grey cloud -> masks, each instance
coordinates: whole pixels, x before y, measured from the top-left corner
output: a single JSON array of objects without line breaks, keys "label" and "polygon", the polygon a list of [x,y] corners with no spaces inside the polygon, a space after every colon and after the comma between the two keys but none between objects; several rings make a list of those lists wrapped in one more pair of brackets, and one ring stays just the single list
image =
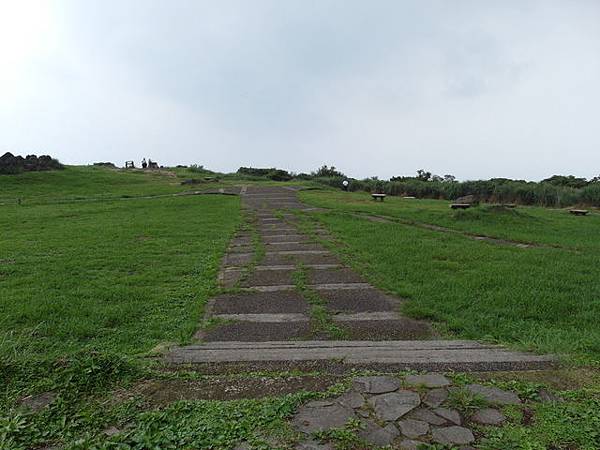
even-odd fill
[{"label": "grey cloud", "polygon": [[85,1],[55,2],[52,21],[59,43],[44,53],[33,55],[17,84],[0,88],[0,147],[25,153],[42,149],[72,163],[151,157],[168,164],[196,162],[220,170],[234,170],[240,165],[273,165],[304,172],[325,163],[336,165],[355,176],[407,174],[423,167],[441,173],[454,173],[462,178],[501,176],[537,179],[557,172],[588,176],[600,173],[599,139],[596,120],[600,112],[600,4],[595,2],[355,1],[114,1]]}]

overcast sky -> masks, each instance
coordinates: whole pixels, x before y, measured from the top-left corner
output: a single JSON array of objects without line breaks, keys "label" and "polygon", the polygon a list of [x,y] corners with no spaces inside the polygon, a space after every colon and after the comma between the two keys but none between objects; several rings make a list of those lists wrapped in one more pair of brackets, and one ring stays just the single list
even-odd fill
[{"label": "overcast sky", "polygon": [[165,165],[197,163],[219,171],[235,171],[239,166],[278,167],[298,172],[332,164],[353,177],[407,175],[421,168],[440,174],[453,174],[462,180],[500,176],[537,180],[558,173],[590,177],[600,174],[600,0],[529,1],[271,0],[144,0],[54,1],[0,0],[0,153],[48,153],[71,165],[111,160],[121,166],[125,160],[149,157]]}]

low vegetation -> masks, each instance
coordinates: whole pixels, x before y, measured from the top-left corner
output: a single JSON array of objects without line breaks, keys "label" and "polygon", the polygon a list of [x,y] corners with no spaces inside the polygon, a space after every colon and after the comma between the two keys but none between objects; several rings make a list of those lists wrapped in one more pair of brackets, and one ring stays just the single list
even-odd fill
[{"label": "low vegetation", "polygon": [[[62,170],[0,176],[0,384],[0,448],[14,450],[37,448],[94,449],[200,448],[231,449],[243,441],[255,449],[292,449],[299,438],[287,422],[298,406],[307,400],[340,394],[348,379],[322,393],[301,391],[281,396],[242,400],[183,400],[158,405],[143,386],[175,380],[212,381],[195,373],[166,371],[151,358],[171,343],[188,343],[199,322],[205,301],[216,292],[216,273],[229,239],[242,224],[237,197],[228,196],[173,196],[189,189],[181,180],[198,179],[194,191],[238,184],[281,182],[249,174],[216,174],[198,166],[149,171],[116,169],[110,166],[66,167]],[[436,200],[405,200],[395,197],[375,204],[367,193],[314,190],[301,193],[303,201],[329,210],[308,215],[305,224],[309,229],[315,220],[325,225],[337,239],[335,250],[376,285],[410,299],[404,306],[406,313],[431,320],[446,334],[510,344],[533,350],[557,352],[578,363],[594,366],[600,362],[600,335],[593,319],[600,316],[598,216],[572,217],[564,211],[535,208],[504,209],[483,205],[466,211],[450,212],[447,202]],[[600,381],[597,370],[578,367],[568,373],[585,373],[581,380],[560,370],[549,374],[515,374],[489,383],[517,390],[528,403],[503,411],[510,420],[504,427],[481,427],[480,449],[596,448],[600,443]],[[356,427],[350,426],[321,436],[340,449],[357,449]],[[227,378],[233,391],[245,380],[258,377],[266,384],[287,373],[240,373]],[[314,187],[339,171],[328,168],[289,181]],[[313,309],[314,320],[325,328],[330,326],[320,300],[304,289]],[[540,387],[550,385],[563,401],[544,403],[533,400]],[[473,240],[471,235],[491,236],[508,241],[500,244]],[[457,406],[468,408],[474,399],[456,397]],[[300,267],[295,280],[302,291],[305,277]],[[451,229],[452,233],[423,228],[425,224]],[[455,382],[473,380],[464,374],[453,374]],[[521,249],[515,243],[528,243],[533,246]]]},{"label": "low vegetation", "polygon": [[[328,208],[329,212],[313,213],[312,217],[323,223],[334,233],[340,244],[333,248],[374,284],[410,301],[405,304],[404,311],[412,316],[435,321],[447,333],[462,337],[505,343],[536,351],[562,354],[593,364],[600,364],[600,331],[595,320],[600,314],[600,306],[597,300],[600,296],[600,248],[596,233],[600,226],[600,216],[574,217],[565,212],[539,208],[497,209],[484,206],[456,212],[449,209],[448,202],[391,198],[382,203],[372,201],[366,194],[322,191],[307,191],[300,194],[303,200],[313,205]],[[507,242],[489,242],[473,239],[472,235],[499,238]],[[442,226],[454,232],[424,228],[423,224]],[[368,220],[370,215],[389,219],[385,222]],[[529,243],[531,247],[523,248],[517,244]]]}]

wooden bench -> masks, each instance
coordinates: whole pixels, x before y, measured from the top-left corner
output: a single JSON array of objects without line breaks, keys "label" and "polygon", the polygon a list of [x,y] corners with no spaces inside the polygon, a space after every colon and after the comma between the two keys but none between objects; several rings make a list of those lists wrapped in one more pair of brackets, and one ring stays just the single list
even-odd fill
[{"label": "wooden bench", "polygon": [[386,194],[380,193],[373,193],[371,195],[374,201],[379,200],[383,202],[386,196]]},{"label": "wooden bench", "polygon": [[471,207],[472,205],[468,203],[456,203],[450,205],[451,209],[467,209]]},{"label": "wooden bench", "polygon": [[588,214],[589,212],[588,210],[572,209],[568,211],[574,215],[580,216],[584,216]]}]

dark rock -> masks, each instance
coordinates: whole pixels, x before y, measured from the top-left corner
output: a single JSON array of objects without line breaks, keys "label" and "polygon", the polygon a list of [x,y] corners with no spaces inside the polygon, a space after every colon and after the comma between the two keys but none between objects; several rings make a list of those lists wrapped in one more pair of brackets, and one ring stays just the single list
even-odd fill
[{"label": "dark rock", "polygon": [[432,373],[421,375],[410,375],[406,376],[405,380],[407,384],[414,386],[424,385],[429,388],[438,388],[448,386],[452,383],[447,378],[440,374]]},{"label": "dark rock", "polygon": [[102,432],[107,436],[113,436],[121,432],[122,431],[113,426],[107,428]]},{"label": "dark rock", "polygon": [[349,419],[357,418],[352,409],[330,402],[312,402],[302,406],[292,420],[292,425],[299,431],[306,433],[310,433],[329,430],[335,428],[340,428],[346,425]]},{"label": "dark rock", "polygon": [[443,408],[435,408],[433,411],[435,414],[457,425],[461,425],[462,421],[459,412],[453,409]]},{"label": "dark rock", "polygon": [[338,398],[336,401],[342,405],[351,408],[356,409],[362,407],[365,403],[365,399],[359,392],[349,391]]},{"label": "dark rock", "polygon": [[538,394],[538,397],[539,401],[544,402],[550,402],[554,403],[556,402],[560,402],[564,401],[560,397],[553,393],[548,391],[545,389],[541,389]]},{"label": "dark rock", "polygon": [[466,428],[458,426],[450,426],[452,427],[438,428],[434,428],[432,431],[432,438],[434,442],[446,445],[455,445],[468,444],[474,441],[475,439],[472,432]]},{"label": "dark rock", "polygon": [[400,434],[397,428],[392,424],[382,427],[371,421],[363,422],[366,428],[359,432],[359,437],[368,443],[378,447],[390,445],[396,437]]},{"label": "dark rock", "polygon": [[490,408],[484,408],[477,411],[472,415],[471,420],[478,423],[486,425],[500,425],[507,419],[501,412],[496,409]]},{"label": "dark rock", "polygon": [[369,399],[369,402],[376,414],[381,420],[388,421],[394,421],[406,414],[415,408],[420,404],[420,399],[417,393],[410,391],[400,391],[396,392],[378,395]]},{"label": "dark rock", "polygon": [[428,423],[422,421],[410,419],[405,419],[398,422],[402,434],[410,438],[415,438],[419,437],[428,433],[430,428]]},{"label": "dark rock", "polygon": [[418,450],[420,444],[422,446],[426,444],[424,442],[408,439],[407,439],[400,442],[399,447],[402,450]]},{"label": "dark rock", "polygon": [[372,394],[380,394],[395,391],[400,388],[401,382],[396,378],[385,376],[370,376],[368,377],[358,377],[353,380],[353,385],[354,389],[360,392]]},{"label": "dark rock", "polygon": [[505,405],[512,404],[518,404],[522,402],[517,395],[513,392],[503,390],[498,388],[485,386],[477,384],[472,384],[467,386],[467,390],[474,394],[480,395],[487,401],[492,403],[496,403]]},{"label": "dark rock", "polygon": [[51,391],[49,391],[37,395],[27,396],[20,400],[19,405],[27,409],[32,412],[36,412],[44,408],[53,403],[57,396],[57,394]]},{"label": "dark rock", "polygon": [[330,444],[329,443],[323,444],[313,440],[308,440],[298,444],[295,448],[295,450],[334,450],[334,447]]},{"label": "dark rock", "polygon": [[439,389],[433,389],[426,394],[423,401],[426,404],[431,407],[437,407],[441,405],[445,401],[446,401],[449,395],[448,390],[441,388]]},{"label": "dark rock", "polygon": [[407,417],[408,418],[426,422],[429,424],[438,426],[446,424],[447,421],[443,418],[433,413],[431,410],[423,408],[419,408],[412,411]]},{"label": "dark rock", "polygon": [[454,200],[454,203],[461,204],[474,204],[478,203],[476,196],[472,195],[469,195],[465,196],[459,197]]}]

